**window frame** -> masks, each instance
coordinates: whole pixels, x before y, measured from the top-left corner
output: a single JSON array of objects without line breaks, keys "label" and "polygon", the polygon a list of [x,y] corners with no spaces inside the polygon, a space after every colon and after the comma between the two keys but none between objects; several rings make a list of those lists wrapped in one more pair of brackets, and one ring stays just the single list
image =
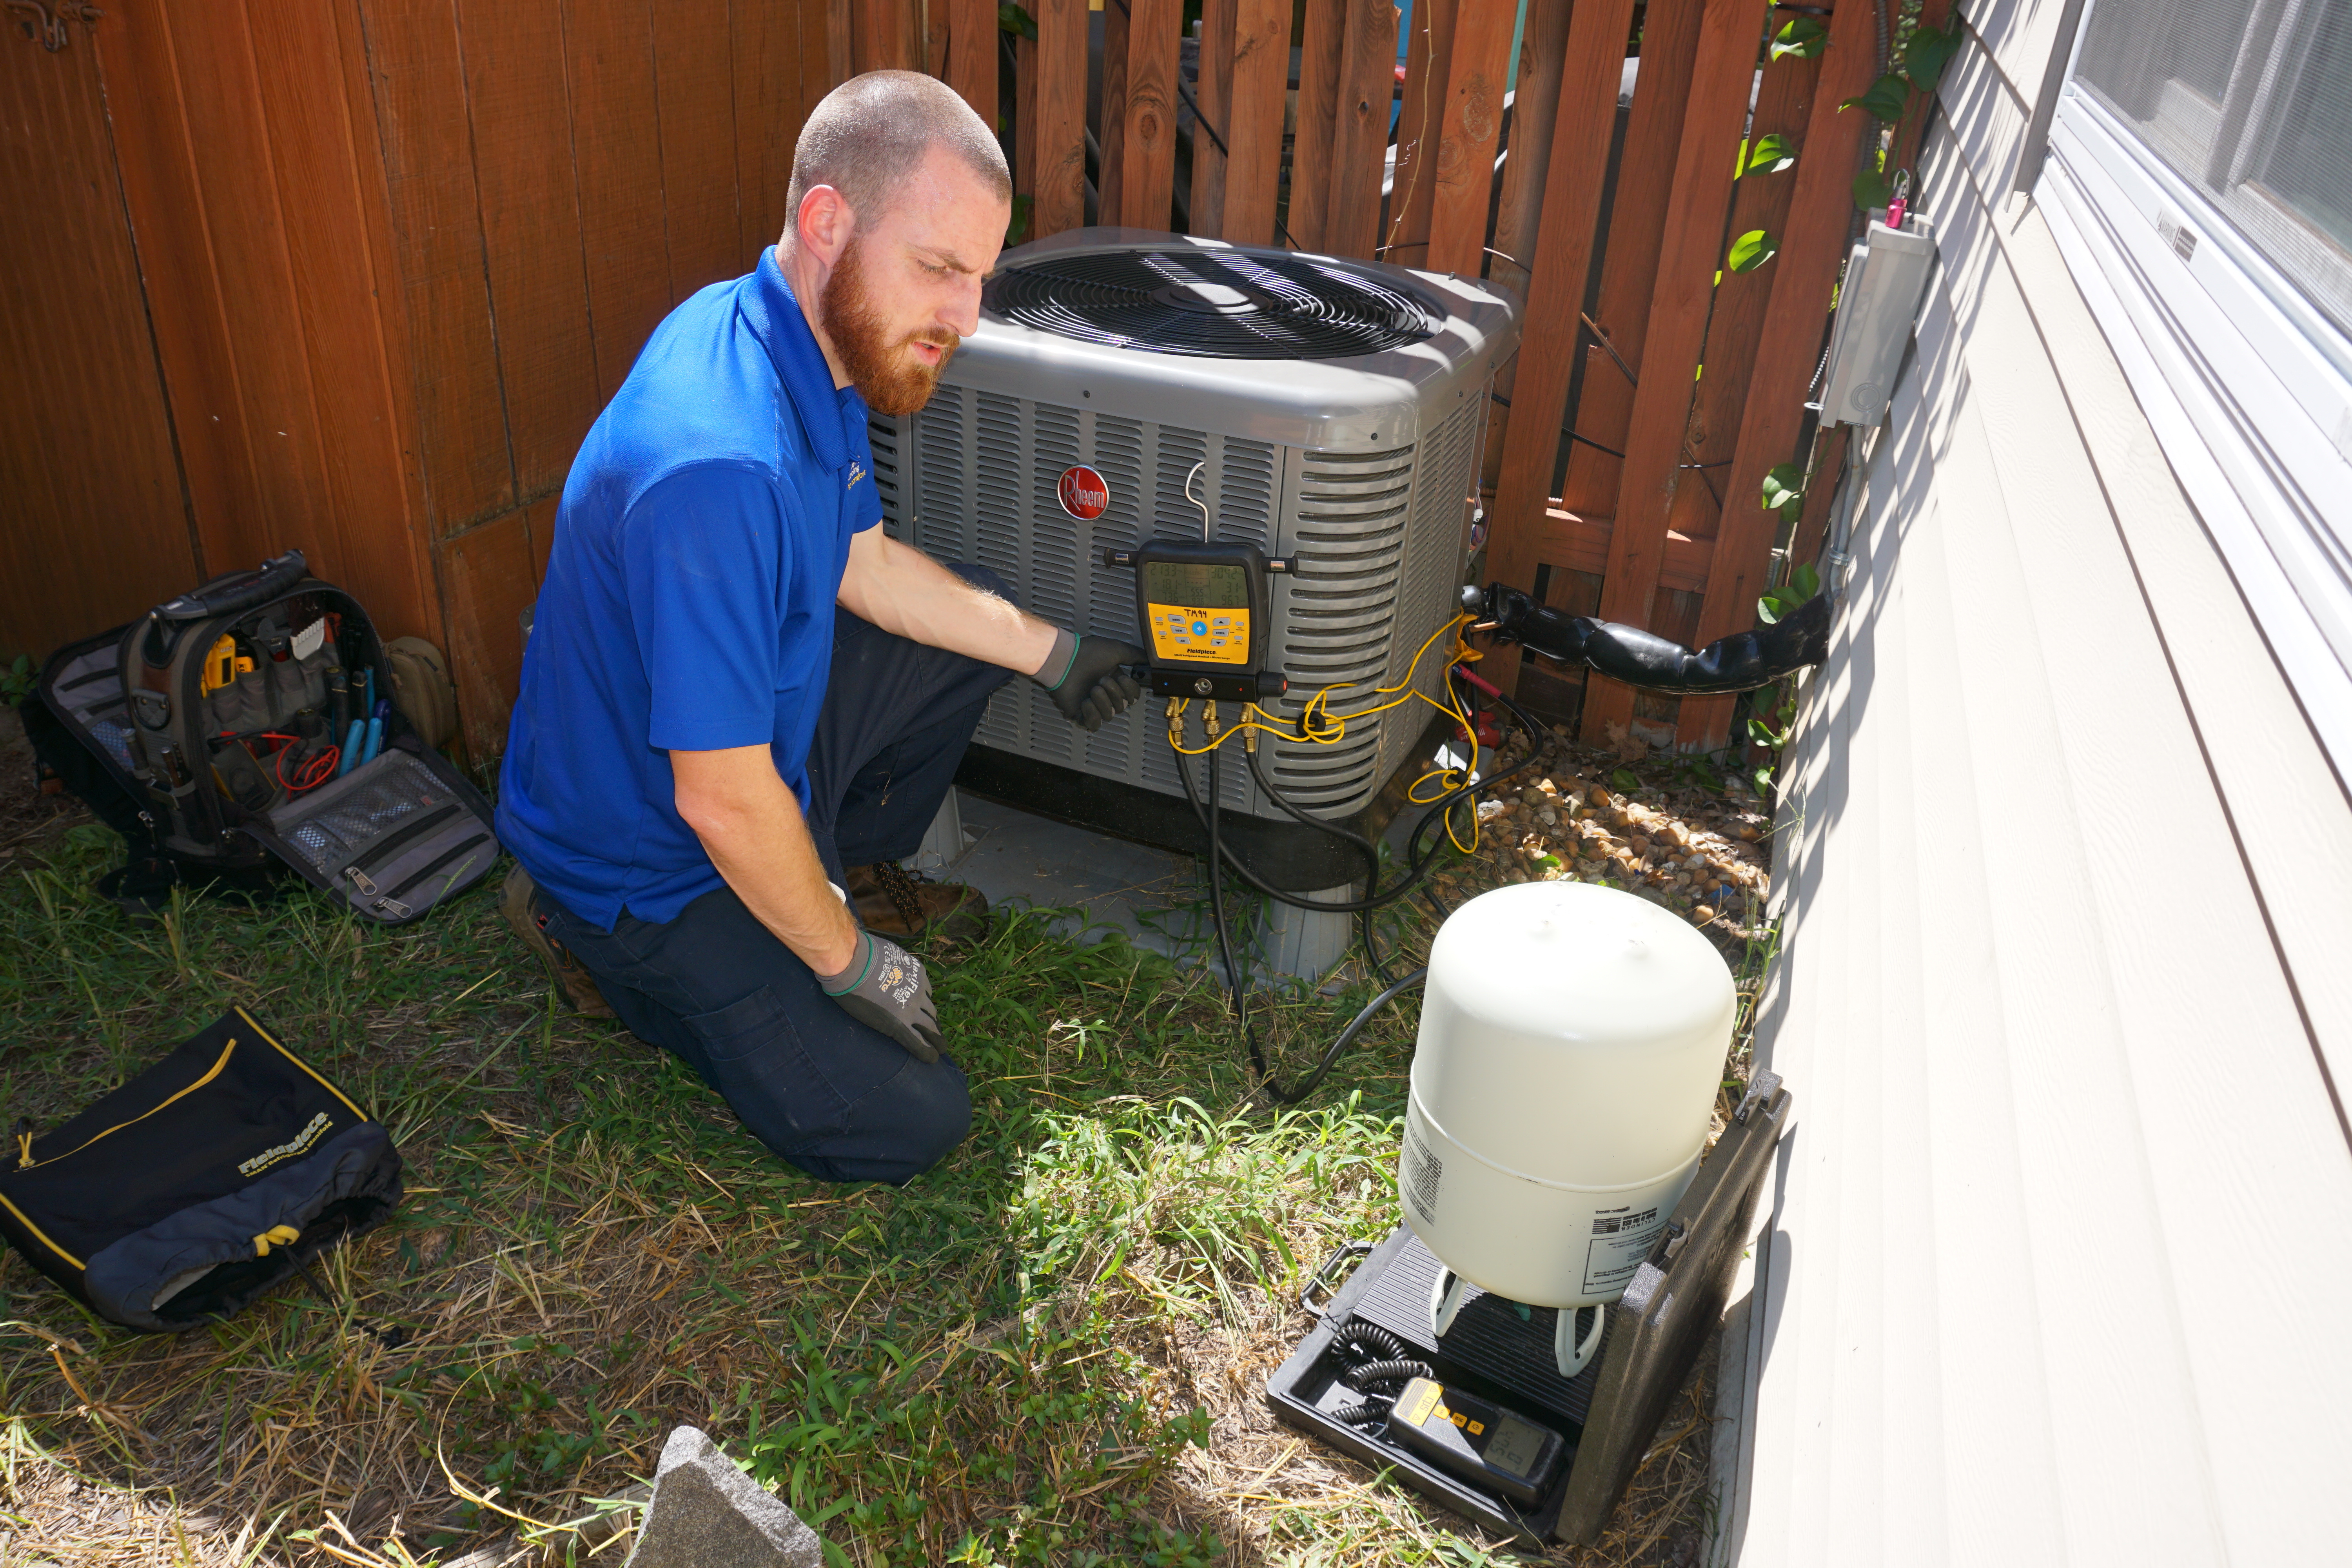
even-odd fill
[{"label": "window frame", "polygon": [[[2203,183],[2167,168],[2231,222],[2277,271],[2324,277],[2336,331],[2352,332],[2352,245],[2329,234],[2264,178],[2286,125],[2281,107],[2291,104],[2301,90],[2309,57],[2294,43],[2300,24],[2323,20],[2320,12],[2333,0],[2254,0],[2244,15],[2244,31],[2218,102],[2183,78],[2159,74],[2152,48],[2132,85],[2133,96],[2188,102],[2204,123],[2191,126],[2181,114],[2158,111],[2153,121],[2178,141],[2205,143],[2201,156],[2190,160],[2188,146],[2175,145],[2175,160],[2201,163]],[[2140,128],[2104,103],[2097,104],[2116,128],[2146,146]],[[2087,21],[2074,33],[2074,66],[2089,29]],[[2291,257],[2294,265],[2280,265],[2279,256]]]},{"label": "window frame", "polygon": [[2352,342],[2213,201],[2074,79],[2082,41],[2099,0],[2090,0],[2048,88],[2055,105],[2031,191],[2183,486],[2230,569],[2340,776],[2352,778]]}]

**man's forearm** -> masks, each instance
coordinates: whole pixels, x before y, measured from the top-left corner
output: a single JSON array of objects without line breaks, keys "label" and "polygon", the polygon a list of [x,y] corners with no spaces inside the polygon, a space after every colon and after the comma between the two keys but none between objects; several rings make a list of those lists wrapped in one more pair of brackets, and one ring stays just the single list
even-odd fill
[{"label": "man's forearm", "polygon": [[965,581],[913,548],[899,543],[875,529],[856,537],[839,595],[842,606],[885,631],[1027,675],[1039,670],[1054,649],[1057,627]]},{"label": "man's forearm", "polygon": [[754,915],[820,976],[838,973],[856,952],[857,925],[830,884],[793,792],[776,773],[767,747],[752,747],[735,752],[671,753],[678,806],[722,877]]}]

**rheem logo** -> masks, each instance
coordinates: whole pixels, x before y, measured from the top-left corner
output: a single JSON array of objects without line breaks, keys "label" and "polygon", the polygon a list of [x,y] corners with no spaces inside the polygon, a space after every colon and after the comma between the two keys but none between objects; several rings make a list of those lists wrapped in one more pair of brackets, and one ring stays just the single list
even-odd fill
[{"label": "rheem logo", "polygon": [[1107,509],[1109,498],[1107,481],[1097,471],[1087,466],[1077,465],[1065,469],[1058,478],[1057,497],[1063,509],[1075,518],[1084,521],[1098,519]]}]

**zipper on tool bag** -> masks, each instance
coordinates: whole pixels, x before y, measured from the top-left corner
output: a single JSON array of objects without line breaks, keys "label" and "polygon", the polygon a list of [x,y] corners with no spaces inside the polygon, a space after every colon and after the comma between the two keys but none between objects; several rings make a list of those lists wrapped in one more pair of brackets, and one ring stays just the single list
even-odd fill
[{"label": "zipper on tool bag", "polygon": [[363,895],[373,895],[378,890],[369,873],[374,868],[384,864],[415,839],[464,811],[462,805],[453,801],[436,809],[426,811],[369,847],[343,872]]},{"label": "zipper on tool bag", "polygon": [[225,1068],[238,1042],[232,1037],[211,1068],[195,1081],[139,1115],[94,1135],[72,1150],[37,1162],[32,1158],[29,1132],[19,1136],[22,1158],[16,1169],[20,1172],[51,1164],[82,1152],[94,1144],[153,1115],[212,1082]]},{"label": "zipper on tool bag", "polygon": [[409,877],[387,894],[375,896],[373,884],[361,890],[374,898],[374,908],[394,919],[405,919],[412,911],[411,906],[402,901],[407,894],[456,859],[491,840],[491,834],[480,833],[457,845]]}]

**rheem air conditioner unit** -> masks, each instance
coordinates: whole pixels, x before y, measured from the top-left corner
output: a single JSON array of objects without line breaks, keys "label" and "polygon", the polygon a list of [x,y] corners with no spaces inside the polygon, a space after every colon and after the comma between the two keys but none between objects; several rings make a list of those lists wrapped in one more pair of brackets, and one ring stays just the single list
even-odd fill
[{"label": "rheem air conditioner unit", "polygon": [[[1518,341],[1516,303],[1479,280],[1131,229],[1074,230],[1006,253],[985,290],[978,331],[961,344],[928,405],[911,418],[875,421],[871,436],[887,529],[938,559],[981,563],[1006,578],[1027,610],[1083,631],[1139,641],[1133,573],[1104,559],[1155,537],[1200,540],[1202,516],[1184,492],[1194,465],[1217,538],[1250,542],[1293,569],[1270,580],[1270,667],[1287,676],[1289,694],[1265,706],[1289,721],[1317,690],[1350,682],[1330,703],[1344,711],[1405,677],[1417,648],[1454,614],[1477,488],[1492,374]],[[1199,837],[1168,746],[1161,702],[1149,697],[1092,736],[1071,727],[1031,683],[1013,681],[991,701],[961,778],[982,793],[1134,838],[1192,848]],[[1381,799],[1434,713],[1412,701],[1350,723],[1339,744],[1267,742],[1275,782],[1302,809],[1376,830],[1394,809]],[[1228,832],[1247,845],[1269,881],[1296,888],[1329,887],[1360,876],[1362,864],[1265,799],[1236,754],[1220,773]],[[1414,670],[1416,689],[1439,694],[1450,640],[1441,640]]]}]

